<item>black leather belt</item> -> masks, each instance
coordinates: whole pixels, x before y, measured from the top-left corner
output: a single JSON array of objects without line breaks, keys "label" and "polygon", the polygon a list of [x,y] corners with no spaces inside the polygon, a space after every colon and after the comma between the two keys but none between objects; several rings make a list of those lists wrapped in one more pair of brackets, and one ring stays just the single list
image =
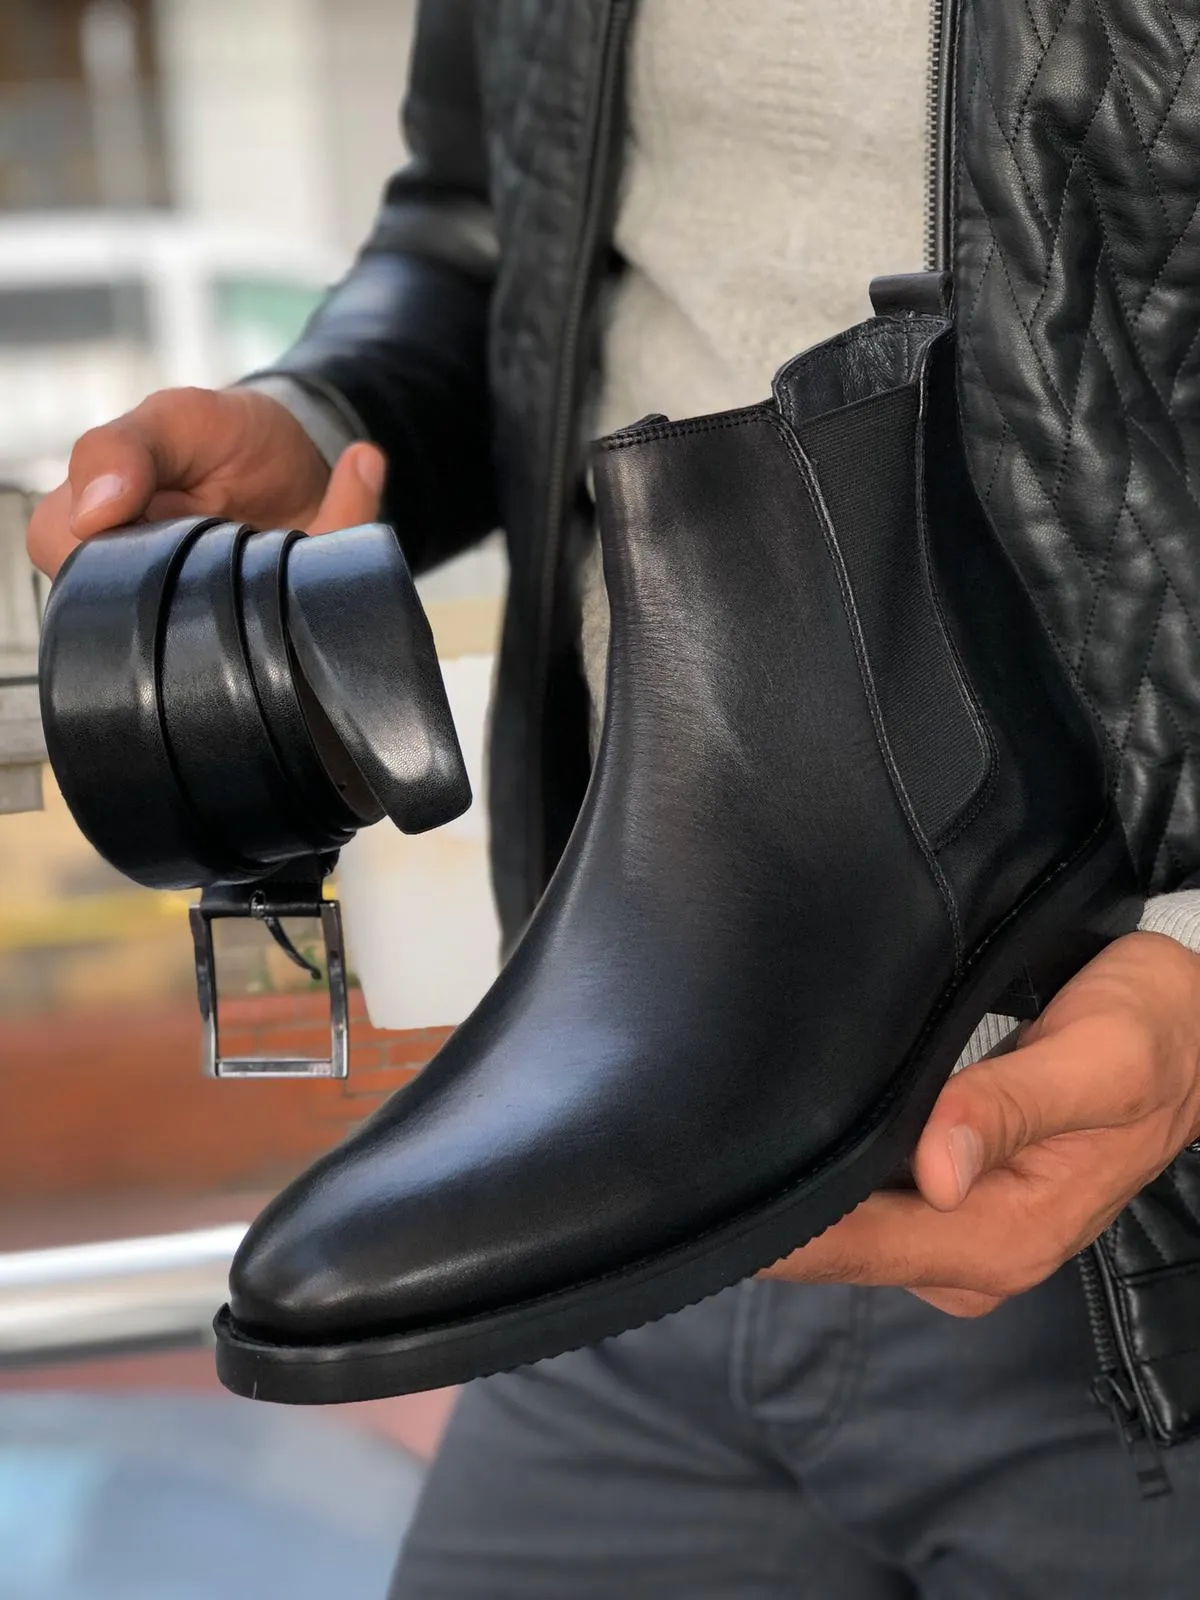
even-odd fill
[{"label": "black leather belt", "polygon": [[[393,529],[377,523],[311,539],[293,531],[262,531],[206,517],[119,529],[82,544],[65,563],[51,591],[43,626],[39,671],[42,715],[48,755],[64,798],[82,832],[106,860],[134,881],[156,888],[202,888],[192,914],[207,1069],[215,1075],[345,1076],[347,996],[337,902],[323,898],[322,880],[354,832],[386,815],[408,834],[439,826],[468,808],[471,794],[429,627]],[[219,1049],[211,922],[219,916],[255,916],[298,964],[318,973],[287,939],[279,918],[319,916],[325,941],[331,1005],[331,1048],[328,1060],[223,1059]]]}]

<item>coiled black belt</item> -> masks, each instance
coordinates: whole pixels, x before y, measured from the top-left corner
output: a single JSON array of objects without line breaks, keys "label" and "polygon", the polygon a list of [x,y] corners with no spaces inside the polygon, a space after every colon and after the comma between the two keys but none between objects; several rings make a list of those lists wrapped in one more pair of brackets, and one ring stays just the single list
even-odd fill
[{"label": "coiled black belt", "polygon": [[[469,806],[471,793],[428,624],[393,529],[376,523],[310,539],[294,531],[262,531],[207,517],[124,528],[85,542],[66,561],[51,591],[43,626],[39,667],[42,718],[50,764],[78,827],[104,858],[134,881],[155,888],[203,888],[192,921],[208,1071],[220,1076],[259,1073],[343,1076],[346,1062],[346,1001],[340,918],[320,887],[339,850],[359,829],[386,816],[408,834],[445,824]],[[326,945],[333,1027],[329,1060],[270,1062],[223,1059],[219,1054],[211,923],[217,915],[260,918],[292,957],[313,970],[282,932],[280,916],[320,916]]]}]

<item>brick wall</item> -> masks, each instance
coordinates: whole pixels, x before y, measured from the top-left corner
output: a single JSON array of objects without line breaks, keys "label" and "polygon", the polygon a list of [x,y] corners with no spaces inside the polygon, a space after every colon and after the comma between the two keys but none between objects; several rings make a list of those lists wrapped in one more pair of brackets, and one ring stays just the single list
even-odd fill
[{"label": "brick wall", "polygon": [[[194,1001],[133,1008],[90,1008],[0,1021],[0,1203],[139,1191],[186,1193],[271,1190],[333,1144],[411,1076],[438,1049],[450,1029],[389,1033],[370,1028],[359,992],[351,991],[350,1075],[345,1081],[211,1081],[201,1076],[199,1023]],[[320,1054],[328,1052],[327,999],[282,995],[224,1002],[222,1009],[222,1050],[228,1054]]]}]

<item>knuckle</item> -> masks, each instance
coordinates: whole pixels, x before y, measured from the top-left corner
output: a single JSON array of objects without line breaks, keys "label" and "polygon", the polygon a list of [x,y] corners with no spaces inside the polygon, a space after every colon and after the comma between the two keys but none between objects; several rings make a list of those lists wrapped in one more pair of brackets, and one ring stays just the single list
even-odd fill
[{"label": "knuckle", "polygon": [[74,467],[99,449],[103,449],[105,444],[112,439],[114,424],[110,422],[91,427],[78,436],[72,448],[70,456],[70,465]]},{"label": "knuckle", "polygon": [[115,419],[86,430],[75,442],[70,454],[68,466],[68,478],[77,489],[80,479],[92,477],[126,452],[129,439],[128,429],[123,419]]},{"label": "knuckle", "polygon": [[146,396],[134,410],[132,414],[142,419],[157,421],[170,420],[181,414],[203,418],[219,408],[221,397],[217,392],[195,385],[156,390]]},{"label": "knuckle", "polygon": [[125,426],[134,439],[152,448],[155,441],[161,439],[170,429],[179,409],[179,390],[160,390],[147,395],[129,413]]},{"label": "knuckle", "polygon": [[1031,1143],[1034,1130],[1027,1108],[1006,1082],[1002,1075],[998,1074],[994,1084],[994,1105],[998,1131],[1003,1149],[1013,1153]]}]

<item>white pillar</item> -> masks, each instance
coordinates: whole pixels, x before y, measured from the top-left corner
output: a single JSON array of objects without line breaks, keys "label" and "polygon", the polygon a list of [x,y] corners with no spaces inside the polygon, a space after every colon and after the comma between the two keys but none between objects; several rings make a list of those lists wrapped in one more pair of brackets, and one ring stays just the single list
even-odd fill
[{"label": "white pillar", "polygon": [[325,92],[322,99],[326,145],[332,178],[331,219],[337,242],[350,251],[360,244],[374,218],[383,181],[402,163],[403,148],[399,125],[399,110],[406,81],[414,8],[413,0],[320,0],[325,47],[322,53]]},{"label": "white pillar", "polygon": [[325,92],[324,31],[319,0],[157,0],[157,21],[163,79],[165,128],[172,193],[182,207],[194,213],[308,241],[327,242],[333,234],[329,149],[323,98]]}]

